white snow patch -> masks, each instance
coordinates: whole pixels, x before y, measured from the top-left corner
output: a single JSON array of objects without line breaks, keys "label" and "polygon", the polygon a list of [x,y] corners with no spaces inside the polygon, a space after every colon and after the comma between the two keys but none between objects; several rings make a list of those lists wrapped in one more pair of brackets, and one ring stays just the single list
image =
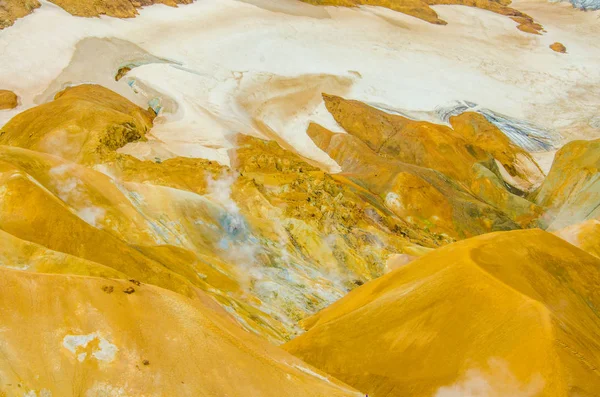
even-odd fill
[{"label": "white snow patch", "polygon": [[386,194],[385,203],[389,208],[403,209],[401,199],[398,194],[397,194],[393,192],[389,192]]},{"label": "white snow patch", "polygon": [[119,348],[104,338],[100,336],[99,332],[95,332],[87,335],[66,335],[63,339],[63,346],[76,355],[79,362],[83,362],[87,358],[88,352],[77,352],[81,349],[86,349],[89,343],[97,339],[98,341],[98,346],[92,351],[91,355],[98,360],[106,362],[112,362]]},{"label": "white snow patch", "polygon": [[473,369],[468,370],[463,378],[454,384],[450,386],[441,387],[433,397],[532,397],[536,396],[543,390],[544,382],[542,377],[538,374],[532,377],[528,384],[522,384],[511,371],[507,362],[500,359],[494,358],[489,360],[489,370]]},{"label": "white snow patch", "polygon": [[328,378],[317,373],[309,369],[299,365],[294,365],[295,368],[298,369],[303,372],[317,378],[327,382],[330,383],[332,382],[328,379]]},{"label": "white snow patch", "polygon": [[105,209],[95,206],[90,206],[77,211],[77,215],[83,220],[90,225],[94,227],[99,227],[99,220],[100,222],[106,213]]},{"label": "white snow patch", "polygon": [[93,227],[101,227],[100,224],[106,213],[106,209],[93,205],[86,191],[85,185],[81,179],[75,175],[76,165],[74,164],[65,163],[50,169],[49,174],[54,177],[52,179],[56,193],[61,200],[72,207],[77,216]]},{"label": "white snow patch", "polygon": [[104,382],[95,382],[91,388],[86,391],[85,397],[130,397],[131,395],[122,387],[115,386]]}]

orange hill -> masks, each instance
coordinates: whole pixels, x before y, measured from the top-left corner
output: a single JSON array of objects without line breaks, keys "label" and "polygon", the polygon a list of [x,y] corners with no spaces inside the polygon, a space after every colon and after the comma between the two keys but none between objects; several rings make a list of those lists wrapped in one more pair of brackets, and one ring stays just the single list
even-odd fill
[{"label": "orange hill", "polygon": [[600,260],[584,252],[551,234],[538,230],[492,233],[459,242],[439,249],[353,291],[339,301],[303,322],[308,332],[284,345],[285,349],[308,362],[372,396],[467,396],[473,382],[488,388],[491,396],[591,396],[600,391],[600,318],[598,310],[600,306]]}]

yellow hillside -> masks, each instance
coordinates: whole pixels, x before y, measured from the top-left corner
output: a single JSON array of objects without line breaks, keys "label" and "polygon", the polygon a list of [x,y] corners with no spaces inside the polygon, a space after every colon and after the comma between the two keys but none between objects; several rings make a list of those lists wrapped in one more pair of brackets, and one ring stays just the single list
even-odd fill
[{"label": "yellow hillside", "polygon": [[348,387],[262,340],[242,330],[209,298],[202,294],[194,301],[172,292],[148,285],[109,279],[27,273],[15,270],[0,269],[0,311],[2,315],[2,343],[0,347],[0,372],[2,379],[0,394],[8,396],[58,396],[65,397],[88,396],[250,396],[360,396]]},{"label": "yellow hillside", "polygon": [[[101,15],[106,15],[121,18],[128,18],[135,17],[138,13],[136,8],[157,4],[163,4],[175,7],[179,4],[190,4],[194,0],[48,0],[59,6],[72,15],[84,17],[97,17]],[[0,30],[11,26],[15,20],[26,16],[42,5],[38,0],[10,0],[0,4]]]},{"label": "yellow hillside", "polygon": [[179,4],[189,4],[194,0],[104,0],[100,1],[96,0],[51,0],[52,2],[61,7],[71,14],[76,16],[89,17],[96,17],[102,15],[106,15],[121,18],[129,18],[134,17],[138,14],[136,8],[143,6],[147,6],[155,4],[164,4],[175,7]]},{"label": "yellow hillside", "polygon": [[499,189],[500,195],[515,199],[517,205],[503,207],[515,215],[512,220],[508,214],[476,198],[457,182],[434,170],[379,156],[358,138],[349,134],[335,134],[316,124],[312,124],[309,128],[308,133],[316,144],[340,164],[346,177],[381,197],[388,208],[401,218],[425,232],[430,231],[436,235],[441,243],[493,231],[519,229],[516,219],[527,225],[539,210],[533,204],[511,194],[503,188]]},{"label": "yellow hillside", "polygon": [[488,234],[453,244],[437,250],[355,290],[339,301],[304,322],[309,331],[285,345],[285,349],[306,361],[372,396],[453,396],[476,395],[505,396],[594,396],[600,389],[600,319],[597,309],[600,305],[600,260],[584,252],[551,234],[538,230]]},{"label": "yellow hillside", "polygon": [[155,113],[140,108],[119,95],[99,85],[81,85],[64,90],[57,94],[54,101],[42,105],[28,110],[16,116],[0,129],[0,145],[16,146],[56,155],[75,162],[90,163],[96,162],[104,156],[130,142],[145,138],[145,134],[151,127]]},{"label": "yellow hillside", "polygon": [[209,293],[248,330],[281,344],[299,332],[297,322],[332,303],[359,284],[384,274],[387,256],[404,253],[417,255],[440,243],[433,233],[415,228],[386,208],[383,200],[345,178],[331,176],[274,142],[243,136],[237,138],[230,168],[204,159],[176,158],[160,161],[143,161],[115,152],[127,140],[140,139],[152,125],[153,114],[100,86],[86,85],[69,88],[52,101],[14,116],[0,131],[0,228],[6,235],[1,266],[39,272],[118,277],[148,283],[193,297],[197,288]]},{"label": "yellow hillside", "polygon": [[330,95],[323,95],[327,108],[338,123],[350,134],[365,142],[368,147],[382,157],[395,159],[402,162],[436,170],[468,187],[474,175],[473,165],[480,162],[500,175],[495,168],[499,163],[503,166],[505,174],[518,181],[520,186],[526,186],[528,190],[540,184],[543,174],[530,155],[510,141],[503,133],[480,114],[469,112],[450,118],[451,128],[445,125],[414,120],[398,115],[387,113],[361,102]]},{"label": "yellow hillside", "polygon": [[512,186],[523,191],[528,192],[540,185],[545,176],[533,158],[529,153],[512,142],[506,135],[479,113],[471,112],[466,112],[459,115],[450,117],[449,121],[453,130],[461,136],[466,142],[466,147],[475,147],[490,154],[499,168],[502,177]]},{"label": "yellow hillside", "polygon": [[600,219],[600,177],[600,139],[588,141],[573,141],[563,146],[556,154],[551,168],[546,179],[533,196],[535,202],[540,205],[549,208],[549,214],[550,230],[556,230],[592,219]]},{"label": "yellow hillside", "polygon": [[397,115],[387,113],[360,102],[324,94],[325,103],[332,116],[349,134],[334,133],[314,123],[310,125],[307,132],[317,146],[330,155],[341,167],[347,177],[381,197],[395,214],[418,228],[436,233],[440,241],[463,238],[489,232],[537,226],[544,209],[525,198],[525,192],[532,190],[541,183],[544,175],[529,153],[512,143],[503,133],[480,114],[469,112],[451,118],[452,129],[445,125],[413,120]]},{"label": "yellow hillside", "polygon": [[37,8],[41,6],[38,0],[13,0],[2,3],[0,9],[0,30],[8,27],[12,25],[16,19],[24,17],[35,10]]}]

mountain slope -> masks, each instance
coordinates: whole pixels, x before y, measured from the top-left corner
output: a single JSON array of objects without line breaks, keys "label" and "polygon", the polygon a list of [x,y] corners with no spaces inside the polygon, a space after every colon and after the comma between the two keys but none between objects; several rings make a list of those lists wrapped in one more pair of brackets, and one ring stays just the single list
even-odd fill
[{"label": "mountain slope", "polygon": [[[48,0],[59,6],[72,15],[84,17],[96,17],[104,15],[121,18],[128,18],[135,17],[138,13],[136,8],[157,4],[163,4],[175,7],[179,4],[189,4],[194,0]],[[15,20],[26,16],[41,6],[39,0],[12,0],[0,3],[0,30],[11,26]]]},{"label": "mountain slope", "polygon": [[526,199],[525,192],[532,190],[542,182],[543,173],[530,154],[512,142],[496,127],[480,114],[467,112],[450,118],[451,126],[416,120],[383,111],[363,103],[330,95],[324,95],[325,104],[334,118],[348,134],[334,133],[314,123],[310,125],[307,132],[317,146],[331,156],[340,166],[345,174],[364,187],[379,195],[398,216],[417,227],[432,229],[444,239],[444,235],[454,239],[468,237],[487,232],[536,226],[544,212],[543,208]]},{"label": "mountain slope", "polygon": [[151,128],[155,114],[151,111],[144,110],[117,94],[99,85],[84,84],[66,89],[56,94],[54,101],[39,106],[21,113],[0,129],[0,144],[20,147],[57,155],[75,162],[92,163],[97,162],[100,158],[132,141],[143,139],[146,132]]},{"label": "mountain slope", "polygon": [[537,191],[532,194],[533,199],[538,204],[549,208],[550,230],[556,230],[574,224],[583,222],[587,220],[600,218],[600,140],[592,140],[590,141],[574,141],[565,145],[557,152],[547,177]]},{"label": "mountain slope", "polygon": [[144,6],[149,6],[155,4],[163,4],[175,7],[179,4],[189,4],[194,0],[100,0],[49,0],[59,6],[71,14],[76,16],[87,17],[95,17],[104,15],[121,18],[128,18],[135,17],[138,13],[137,8]]},{"label": "mountain slope", "polygon": [[41,6],[38,0],[12,0],[8,2],[4,2],[0,3],[0,31],[4,28],[10,27],[16,19],[24,17],[35,10],[37,8]]},{"label": "mountain slope", "polygon": [[490,395],[593,396],[600,390],[600,377],[596,369],[600,364],[600,318],[598,311],[600,296],[597,286],[600,279],[600,260],[539,229],[490,234],[462,241],[439,249],[355,290],[339,301],[304,322],[308,331],[283,347],[306,361],[373,396],[421,396],[463,389],[474,372],[491,388]]},{"label": "mountain slope", "polygon": [[[206,291],[233,315],[248,330],[280,344],[298,333],[297,321],[328,305],[359,284],[383,274],[387,256],[402,253],[418,255],[439,243],[432,234],[420,231],[395,216],[380,199],[343,178],[335,178],[273,142],[241,135],[235,138],[236,148],[231,151],[232,169],[208,160],[188,158],[144,161],[115,152],[124,141],[141,139],[152,126],[154,115],[107,89],[96,85],[80,85],[65,90],[53,101],[23,112],[7,123],[0,131],[0,217],[0,228],[9,238],[23,243],[12,249],[5,245],[7,260],[0,265],[50,273],[68,273],[82,275],[117,275],[162,287],[193,298],[196,288]],[[40,255],[54,256],[61,261],[53,266],[36,263]],[[37,251],[29,255],[22,252],[29,249]]]},{"label": "mountain slope", "polygon": [[312,370],[299,360],[240,329],[211,299],[200,293],[199,299],[193,301],[182,296],[153,286],[121,280],[29,273],[12,270],[0,269],[0,309],[2,313],[2,342],[0,346],[0,392],[8,395],[65,396],[140,396],[144,395],[211,396],[252,396],[355,396],[360,395],[330,377]]}]

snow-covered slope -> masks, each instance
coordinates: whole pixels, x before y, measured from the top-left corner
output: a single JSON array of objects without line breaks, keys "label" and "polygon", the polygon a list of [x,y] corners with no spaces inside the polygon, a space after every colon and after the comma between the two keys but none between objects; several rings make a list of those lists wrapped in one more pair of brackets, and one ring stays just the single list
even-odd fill
[{"label": "snow-covered slope", "polygon": [[[0,66],[2,88],[14,91],[22,98],[20,108],[0,114],[1,125],[18,112],[48,99],[66,85],[93,82],[105,85],[141,105],[152,104],[163,109],[148,142],[134,144],[122,150],[141,158],[200,157],[228,164],[229,135],[238,132],[277,139],[334,172],[340,168],[304,134],[310,121],[315,121],[335,131],[341,131],[322,106],[321,92],[335,94],[405,112],[429,112],[462,99],[503,115],[533,124],[554,134],[562,132],[566,140],[580,136],[600,137],[595,119],[600,98],[583,93],[600,81],[600,49],[597,43],[580,32],[595,29],[592,18],[577,17],[579,23],[563,25],[552,7],[562,10],[561,4],[548,4],[539,14],[547,33],[537,36],[518,31],[513,20],[487,11],[463,6],[435,6],[435,10],[449,25],[439,26],[386,9],[374,7],[353,8],[317,7],[293,1],[278,2],[277,8],[260,1],[206,0],[175,8],[159,5],[142,9],[138,18],[125,20],[106,17],[91,19],[74,17],[52,3],[44,2],[41,8],[0,34],[3,61]],[[557,54],[547,47],[558,39],[568,47],[568,54]],[[113,81],[119,67],[134,68],[118,82]],[[537,18],[539,3],[525,11]]]}]

